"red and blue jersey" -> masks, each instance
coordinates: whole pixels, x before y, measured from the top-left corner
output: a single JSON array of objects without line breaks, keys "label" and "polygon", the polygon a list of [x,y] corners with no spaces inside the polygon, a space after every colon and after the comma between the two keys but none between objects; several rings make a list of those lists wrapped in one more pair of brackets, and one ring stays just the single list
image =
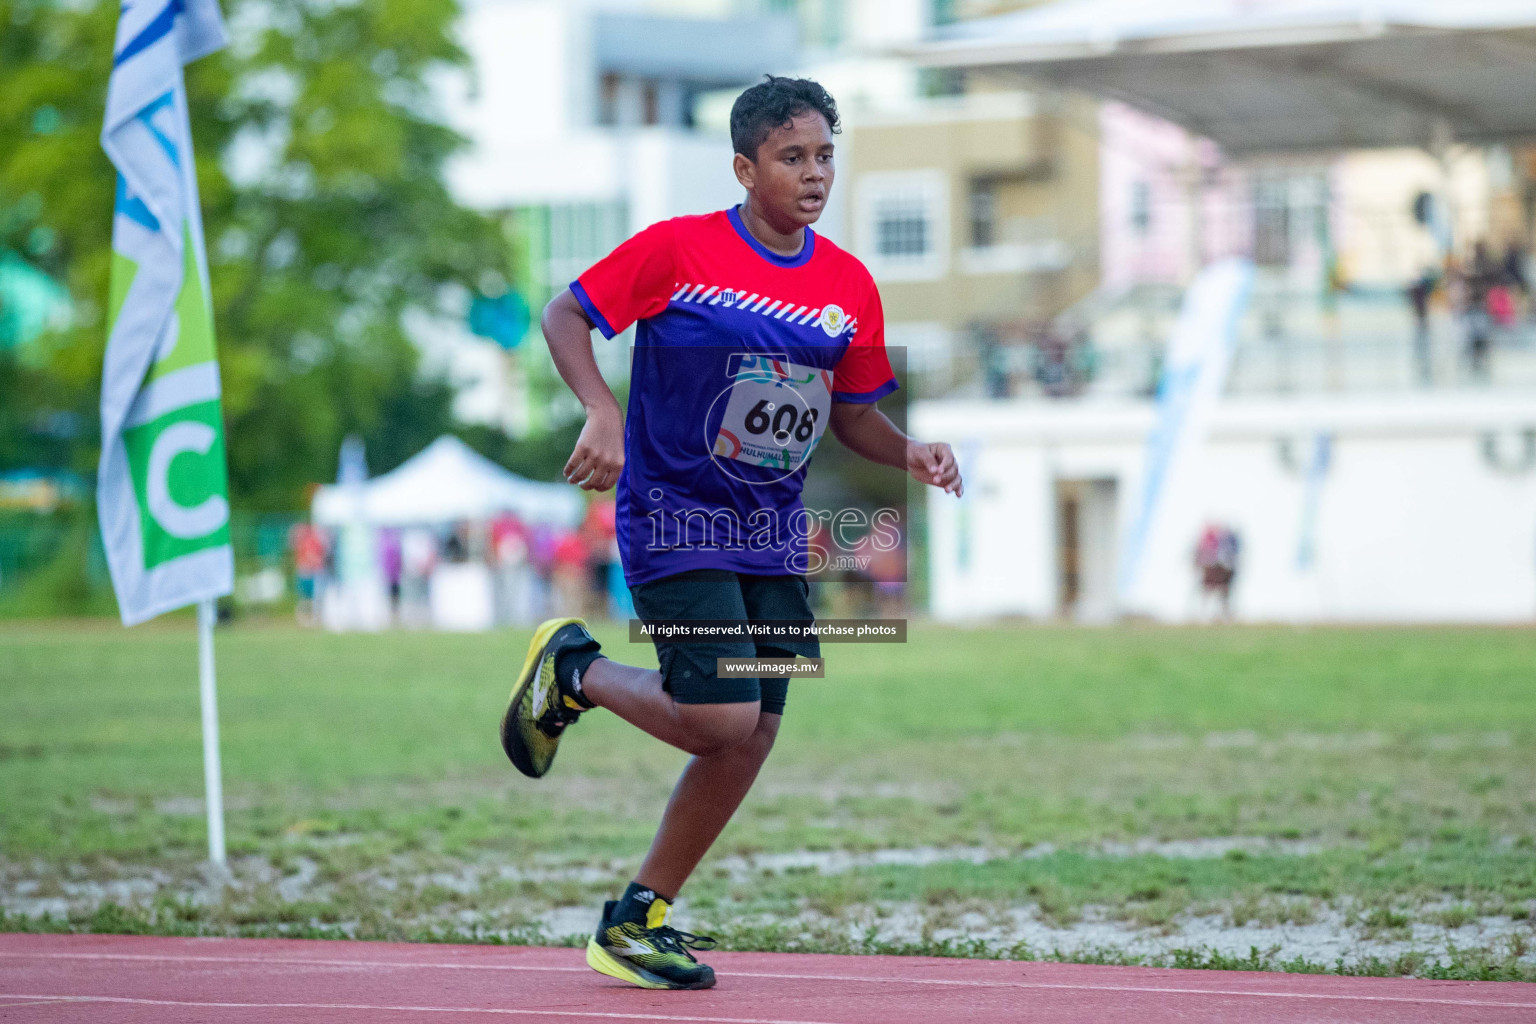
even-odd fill
[{"label": "red and blue jersey", "polygon": [[872,403],[898,388],[885,350],[882,308],[873,280],[858,259],[807,228],[802,252],[790,258],[771,252],[749,233],[736,210],[660,222],[633,236],[570,285],[589,319],[609,338],[637,323],[625,432],[625,466],[618,484],[616,528],[627,581],[631,586],[688,570],[713,568],[768,575],[804,572],[809,518],[800,500],[806,469],[826,427],[832,401]]}]

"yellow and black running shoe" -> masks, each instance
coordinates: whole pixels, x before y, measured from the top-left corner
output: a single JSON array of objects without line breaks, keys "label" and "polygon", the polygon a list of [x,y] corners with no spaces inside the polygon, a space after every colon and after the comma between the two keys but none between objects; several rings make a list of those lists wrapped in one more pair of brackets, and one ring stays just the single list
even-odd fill
[{"label": "yellow and black running shoe", "polygon": [[587,963],[600,973],[649,989],[689,990],[711,988],[716,984],[712,967],[698,962],[689,950],[711,950],[716,944],[713,938],[695,935],[669,927],[666,923],[672,906],[658,896],[650,905],[644,922],[614,920],[618,901],[609,901],[605,904],[603,918],[587,946]]},{"label": "yellow and black running shoe", "polygon": [[501,723],[501,740],[504,751],[520,772],[532,778],[542,777],[550,768],[564,730],[592,706],[580,696],[579,684],[572,680],[557,680],[557,658],[563,653],[580,650],[595,651],[599,646],[580,618],[562,618],[545,621],[536,630],[520,674],[511,692],[509,705]]}]

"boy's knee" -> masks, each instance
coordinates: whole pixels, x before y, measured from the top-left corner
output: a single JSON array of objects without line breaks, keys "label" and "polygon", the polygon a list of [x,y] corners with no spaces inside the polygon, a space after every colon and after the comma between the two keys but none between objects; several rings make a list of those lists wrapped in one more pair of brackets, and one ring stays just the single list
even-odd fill
[{"label": "boy's knee", "polygon": [[781,719],[781,715],[773,713],[763,713],[758,716],[757,722],[753,730],[743,742],[742,746],[760,762],[765,761],[772,749]]},{"label": "boy's knee", "polygon": [[736,748],[754,739],[758,731],[759,705],[755,702],[744,702],[737,704],[679,705],[688,735],[685,750],[697,756],[714,756]]}]

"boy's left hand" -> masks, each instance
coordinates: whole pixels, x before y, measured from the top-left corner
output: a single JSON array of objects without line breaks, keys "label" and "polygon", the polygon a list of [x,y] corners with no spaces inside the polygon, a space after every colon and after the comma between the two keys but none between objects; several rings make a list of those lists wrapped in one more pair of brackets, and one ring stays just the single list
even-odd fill
[{"label": "boy's left hand", "polygon": [[907,444],[907,469],[911,476],[919,482],[942,488],[946,492],[954,494],[957,498],[962,496],[964,485],[951,446],[944,442],[921,443],[913,441]]}]

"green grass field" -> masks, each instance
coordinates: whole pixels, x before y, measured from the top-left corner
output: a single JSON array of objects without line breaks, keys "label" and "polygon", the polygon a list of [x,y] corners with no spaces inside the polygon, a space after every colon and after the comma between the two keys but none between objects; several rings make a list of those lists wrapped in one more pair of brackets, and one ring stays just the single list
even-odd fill
[{"label": "green grass field", "polygon": [[[796,682],[778,748],[754,792],[684,896],[685,926],[718,934],[737,947],[906,951],[1536,979],[1536,631],[1459,629],[1077,629],[1016,626],[962,631],[914,624],[908,645],[827,645],[828,679]],[[193,627],[185,618],[128,631],[107,623],[0,624],[0,892],[7,927],[522,941],[566,941],[633,872],[683,758],[609,715],[591,715],[572,732],[550,777],[537,783],[516,776],[499,751],[495,728],[527,635],[336,637],[279,625],[242,624],[218,634],[219,673],[232,883],[212,891],[202,877],[201,760]],[[627,645],[612,627],[602,634],[614,656],[654,664],[650,648]],[[1253,938],[1251,954],[1222,953],[1224,937]]]}]

